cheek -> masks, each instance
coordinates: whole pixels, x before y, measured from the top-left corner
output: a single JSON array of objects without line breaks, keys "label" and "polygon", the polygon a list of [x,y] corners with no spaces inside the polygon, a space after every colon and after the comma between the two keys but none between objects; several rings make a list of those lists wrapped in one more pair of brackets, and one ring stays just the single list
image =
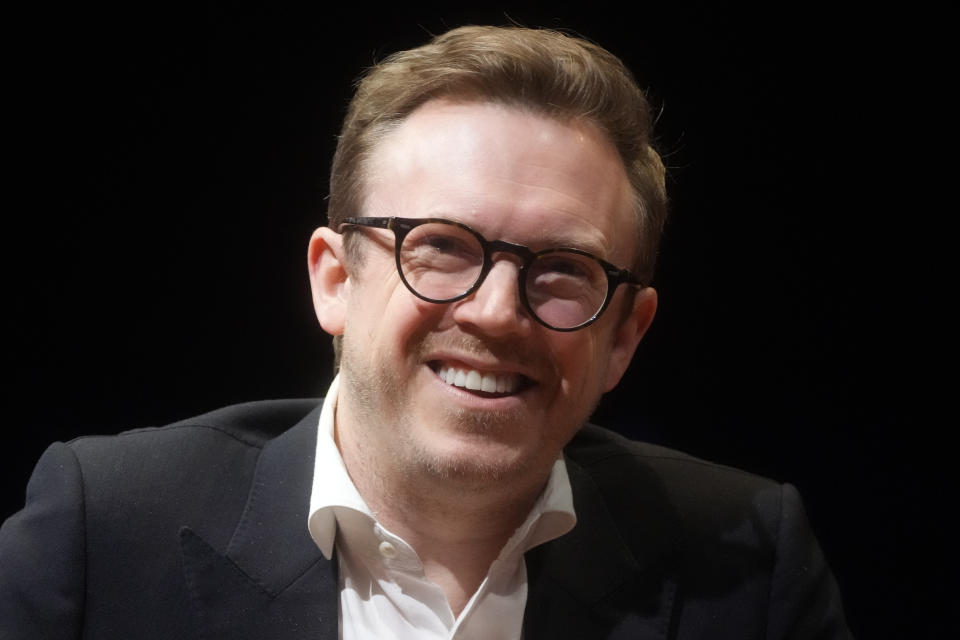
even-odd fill
[{"label": "cheek", "polygon": [[393,263],[384,256],[365,256],[363,263],[350,279],[351,284],[349,305],[351,317],[362,322],[384,318],[400,292],[405,289],[397,274]]},{"label": "cheek", "polygon": [[558,344],[557,359],[559,365],[564,394],[571,398],[576,398],[586,402],[597,402],[600,396],[604,393],[611,356],[612,335],[608,327],[595,325],[583,330],[584,335],[578,337],[577,332],[560,336],[561,339],[570,338]]},{"label": "cheek", "polygon": [[599,362],[603,359],[603,354],[600,349],[600,343],[591,335],[578,336],[574,333],[558,335],[559,344],[555,344],[554,350],[555,358],[559,368],[559,374],[567,394],[574,395],[589,393],[595,385],[594,379],[597,375]]},{"label": "cheek", "polygon": [[387,359],[401,357],[410,353],[424,336],[438,325],[448,305],[437,305],[420,300],[410,293],[393,270],[385,273],[368,272],[368,278],[363,285],[354,288],[348,309],[348,331],[352,331],[367,344],[374,359]]}]

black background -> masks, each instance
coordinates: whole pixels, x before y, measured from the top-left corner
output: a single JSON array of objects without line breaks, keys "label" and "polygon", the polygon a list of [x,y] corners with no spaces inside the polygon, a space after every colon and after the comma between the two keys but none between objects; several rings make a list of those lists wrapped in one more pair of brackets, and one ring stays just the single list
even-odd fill
[{"label": "black background", "polygon": [[600,4],[455,10],[448,7],[245,9],[212,4],[159,5],[42,7],[9,18],[14,45],[7,64],[8,213],[4,226],[10,356],[6,427],[0,519],[19,509],[31,468],[49,441],[165,423],[226,404],[254,399],[320,395],[330,380],[331,350],[312,313],[305,267],[306,239],[323,220],[328,168],[353,78],[372,61],[461,23],[507,23],[570,29],[602,44],[626,60],[660,112],[657,139],[668,164],[672,209],[655,284],[660,294],[660,312],[623,383],[604,400],[595,420],[623,432],[798,485],[844,593],[851,627],[859,637],[913,637],[944,630],[946,571],[937,551],[947,538],[937,525],[947,474],[935,465],[936,425],[920,417],[924,387],[918,353],[927,328],[918,311],[916,279],[926,250],[917,243],[902,193],[910,154],[903,143],[918,73],[905,42],[917,38],[907,17],[803,5],[756,9],[634,3],[628,13]]}]

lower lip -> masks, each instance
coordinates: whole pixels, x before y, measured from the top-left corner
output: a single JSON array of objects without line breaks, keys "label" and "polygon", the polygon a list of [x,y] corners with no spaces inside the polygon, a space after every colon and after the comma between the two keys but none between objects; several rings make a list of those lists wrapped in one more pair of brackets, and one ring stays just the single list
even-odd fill
[{"label": "lower lip", "polygon": [[517,393],[501,396],[488,396],[480,395],[462,387],[451,385],[445,381],[431,368],[427,366],[428,371],[434,382],[442,387],[444,391],[452,396],[458,404],[473,408],[489,410],[503,410],[516,407],[524,403],[525,397],[535,385],[531,385]]}]

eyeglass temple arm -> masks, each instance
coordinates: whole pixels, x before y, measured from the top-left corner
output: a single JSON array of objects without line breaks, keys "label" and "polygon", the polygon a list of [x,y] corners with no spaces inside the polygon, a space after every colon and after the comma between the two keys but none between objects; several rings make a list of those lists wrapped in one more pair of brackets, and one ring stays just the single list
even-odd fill
[{"label": "eyeglass temple arm", "polygon": [[359,218],[352,217],[343,219],[338,228],[338,232],[342,231],[343,225],[353,225],[389,229],[393,227],[394,218],[384,217],[373,217]]},{"label": "eyeglass temple arm", "polygon": [[604,267],[611,282],[618,286],[620,284],[627,284],[641,288],[648,286],[627,269],[620,269],[609,263],[605,263]]}]

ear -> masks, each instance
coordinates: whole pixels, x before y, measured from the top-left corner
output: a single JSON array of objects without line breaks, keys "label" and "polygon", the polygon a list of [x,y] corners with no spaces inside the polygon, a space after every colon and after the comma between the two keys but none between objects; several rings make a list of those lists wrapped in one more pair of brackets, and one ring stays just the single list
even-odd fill
[{"label": "ear", "polygon": [[637,347],[653,320],[657,307],[657,292],[651,287],[647,287],[636,293],[633,299],[633,306],[629,313],[614,330],[613,343],[608,362],[607,375],[604,387],[604,393],[614,388],[619,382],[629,365]]},{"label": "ear", "polygon": [[307,260],[314,308],[321,327],[331,335],[343,334],[345,321],[350,281],[346,266],[343,237],[327,227],[320,227],[314,231],[309,242]]}]

